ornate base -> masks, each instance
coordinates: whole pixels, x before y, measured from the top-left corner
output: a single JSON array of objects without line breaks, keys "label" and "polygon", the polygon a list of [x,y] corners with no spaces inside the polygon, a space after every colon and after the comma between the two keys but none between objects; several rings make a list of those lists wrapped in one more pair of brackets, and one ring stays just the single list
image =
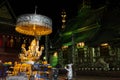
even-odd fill
[{"label": "ornate base", "polygon": [[24,63],[33,65],[34,63],[34,61],[27,61]]}]

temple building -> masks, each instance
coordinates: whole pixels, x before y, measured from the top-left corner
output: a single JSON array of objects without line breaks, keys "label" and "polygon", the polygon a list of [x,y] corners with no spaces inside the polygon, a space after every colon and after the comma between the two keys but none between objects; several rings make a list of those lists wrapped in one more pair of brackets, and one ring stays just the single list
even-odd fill
[{"label": "temple building", "polygon": [[[82,75],[100,75],[105,74],[108,76],[115,76],[119,77],[119,75],[115,75],[115,74],[119,74],[120,68],[120,22],[119,24],[120,18],[120,1],[116,1],[112,3],[112,1],[106,0],[103,2],[99,3],[99,6],[94,0],[93,2],[89,0],[84,0],[76,4],[75,11],[73,8],[73,14],[69,9],[65,8],[65,4],[62,8],[57,15],[53,16],[52,12],[46,16],[38,14],[37,9],[40,9],[35,7],[35,11],[34,15],[33,13],[22,15],[19,12],[15,12],[13,6],[15,7],[10,0],[1,0],[0,3],[0,58],[1,64],[2,62],[5,67],[5,71],[1,72],[1,69],[0,72],[1,73],[5,75],[2,77],[10,76],[18,76],[19,73],[24,72],[25,72],[27,76],[30,80],[31,76],[33,76],[38,80],[38,78],[37,74],[41,74],[43,80],[47,80],[52,79],[57,77],[53,76],[52,70],[53,68],[53,73],[58,67],[59,69],[59,75],[63,77],[66,77],[66,75],[64,76],[61,74],[66,74],[65,70],[66,65],[72,63],[73,69],[73,76]],[[24,66],[26,68],[20,68],[20,66]],[[7,72],[11,70],[11,73],[7,73]],[[19,65],[19,69],[17,72],[18,67]],[[18,17],[18,15],[21,15],[21,16]],[[56,8],[58,7],[54,8],[58,11]],[[54,19],[56,18],[57,20]]]}]

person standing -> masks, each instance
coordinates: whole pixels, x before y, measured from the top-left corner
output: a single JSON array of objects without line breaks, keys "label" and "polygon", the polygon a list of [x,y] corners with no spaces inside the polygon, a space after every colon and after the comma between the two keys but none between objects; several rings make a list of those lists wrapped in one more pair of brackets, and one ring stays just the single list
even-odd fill
[{"label": "person standing", "polygon": [[56,68],[52,68],[52,80],[58,80],[58,69]]},{"label": "person standing", "polygon": [[73,76],[73,72],[72,67],[73,64],[71,63],[70,65],[69,63],[66,67],[65,65],[65,69],[69,72],[67,72],[67,78],[68,80],[72,80]]},{"label": "person standing", "polygon": [[0,80],[2,80],[4,75],[4,69],[3,64],[1,59],[0,62]]}]

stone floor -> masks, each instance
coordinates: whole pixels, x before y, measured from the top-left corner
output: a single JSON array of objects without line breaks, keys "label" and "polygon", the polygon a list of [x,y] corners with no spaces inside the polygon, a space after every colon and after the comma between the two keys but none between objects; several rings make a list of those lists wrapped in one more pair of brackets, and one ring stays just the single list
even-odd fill
[{"label": "stone floor", "polygon": [[76,76],[78,77],[74,77],[73,80],[120,80],[120,77],[107,77],[103,76],[105,77],[97,76]]},{"label": "stone floor", "polygon": [[[120,80],[120,77],[107,77],[103,76],[105,77],[99,76],[77,76],[72,79],[74,80]],[[57,80],[66,80],[65,77],[59,77],[59,79]]]},{"label": "stone floor", "polygon": [[[120,77],[107,77],[103,76],[105,77],[99,76],[77,76],[72,79],[74,80],[120,80]],[[59,77],[58,80],[66,80],[65,77]],[[0,78],[0,80],[7,80],[5,78],[3,79]],[[41,78],[40,80],[42,80]],[[43,78],[43,80],[44,80],[44,79]]]}]

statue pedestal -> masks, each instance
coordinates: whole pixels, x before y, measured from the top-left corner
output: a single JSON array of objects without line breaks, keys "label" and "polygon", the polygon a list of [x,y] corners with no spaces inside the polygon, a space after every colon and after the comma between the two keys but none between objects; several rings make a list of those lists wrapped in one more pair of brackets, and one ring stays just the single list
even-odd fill
[{"label": "statue pedestal", "polygon": [[34,61],[27,61],[24,63],[33,65],[34,63]]}]

